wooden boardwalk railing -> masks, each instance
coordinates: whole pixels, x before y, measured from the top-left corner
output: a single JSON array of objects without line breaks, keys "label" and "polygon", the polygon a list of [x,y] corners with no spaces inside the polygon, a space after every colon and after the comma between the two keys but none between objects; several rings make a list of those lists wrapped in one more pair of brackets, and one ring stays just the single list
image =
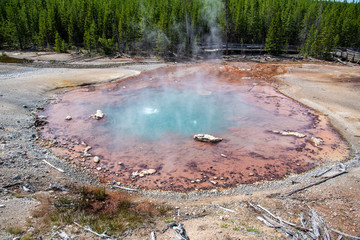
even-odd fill
[{"label": "wooden boardwalk railing", "polygon": [[[200,47],[205,53],[218,52],[225,52],[226,50],[230,53],[254,53],[258,54],[265,53],[265,44],[250,44],[228,43],[227,47],[226,44],[222,43],[212,43],[210,44],[201,44]],[[294,45],[290,45],[288,46],[283,46],[283,51],[289,53],[299,53],[299,47]]]},{"label": "wooden boardwalk railing", "polygon": [[360,52],[353,49],[345,48],[340,48],[336,50],[334,56],[342,59],[348,61],[356,63],[360,63]]}]

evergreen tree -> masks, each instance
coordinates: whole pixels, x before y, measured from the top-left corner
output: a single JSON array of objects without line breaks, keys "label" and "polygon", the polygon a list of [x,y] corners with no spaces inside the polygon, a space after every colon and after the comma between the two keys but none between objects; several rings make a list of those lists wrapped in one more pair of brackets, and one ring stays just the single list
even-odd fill
[{"label": "evergreen tree", "polygon": [[272,54],[276,55],[281,53],[283,45],[284,45],[284,39],[281,18],[281,12],[279,11],[275,16],[271,22],[269,30],[267,34],[265,48],[266,51]]},{"label": "evergreen tree", "polygon": [[54,46],[57,51],[65,51],[68,45],[78,46],[109,53],[119,50],[127,52],[140,51],[147,51],[162,54],[169,51],[184,54],[197,49],[197,45],[211,42],[215,43],[222,42],[265,44],[268,52],[274,54],[278,54],[288,45],[295,45],[300,46],[304,55],[323,57],[327,58],[336,47],[360,48],[360,3],[348,1],[278,0],[172,0],[165,1],[143,0],[17,0],[0,0],[0,46],[5,47],[18,48]]}]

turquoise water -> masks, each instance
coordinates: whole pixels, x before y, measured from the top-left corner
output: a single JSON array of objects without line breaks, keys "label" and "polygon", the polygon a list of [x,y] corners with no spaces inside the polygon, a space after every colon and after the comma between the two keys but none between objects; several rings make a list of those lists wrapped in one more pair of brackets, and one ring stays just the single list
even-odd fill
[{"label": "turquoise water", "polygon": [[245,114],[246,107],[240,103],[234,105],[234,101],[231,96],[219,95],[213,93],[208,95],[204,95],[196,91],[183,91],[172,89],[160,90],[155,88],[140,91],[134,95],[130,96],[124,96],[121,101],[113,104],[104,109],[109,120],[109,127],[115,134],[133,134],[140,137],[148,139],[156,139],[167,133],[174,133],[187,137],[192,134],[201,133],[216,134],[226,131],[233,123],[230,119],[236,114]]}]

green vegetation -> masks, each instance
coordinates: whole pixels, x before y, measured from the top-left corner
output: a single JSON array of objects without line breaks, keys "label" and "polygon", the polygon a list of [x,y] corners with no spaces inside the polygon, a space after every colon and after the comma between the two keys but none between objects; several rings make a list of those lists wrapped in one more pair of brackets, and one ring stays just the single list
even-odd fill
[{"label": "green vegetation", "polygon": [[225,224],[221,224],[220,227],[223,228],[227,228],[228,226],[228,224],[224,223]]},{"label": "green vegetation", "polygon": [[258,230],[250,227],[246,229],[247,232],[258,233],[259,233],[259,230]]},{"label": "green vegetation", "polygon": [[120,234],[129,229],[134,229],[141,226],[145,222],[150,221],[155,217],[162,217],[166,212],[158,207],[146,201],[138,202],[133,202],[126,193],[108,192],[103,188],[98,188],[82,187],[74,190],[74,195],[67,197],[61,197],[56,200],[43,196],[39,198],[42,204],[40,208],[33,212],[33,217],[37,219],[36,224],[37,231],[45,230],[55,225],[58,227],[76,222],[84,226],[88,226],[93,230],[100,233],[105,232],[112,235]]},{"label": "green vegetation", "polygon": [[36,240],[36,238],[31,235],[33,234],[30,233],[28,234],[27,234],[23,236],[22,236],[20,240]]},{"label": "green vegetation", "polygon": [[212,0],[156,0],[94,0],[90,1],[78,0],[1,0],[0,5],[0,48],[15,48],[19,49],[30,48],[38,49],[51,47],[58,52],[65,52],[73,47],[85,48],[89,51],[96,51],[106,54],[117,52],[133,54],[147,53],[162,55],[183,55],[196,53],[198,44],[204,44],[224,42],[250,44],[265,44],[265,49],[272,54],[279,54],[290,45],[298,46],[305,56],[313,56],[325,58],[329,57],[332,50],[337,47],[360,48],[360,3],[354,1],[342,2],[330,0]]},{"label": "green vegetation", "polygon": [[175,221],[172,219],[167,219],[166,218],[165,223],[171,223]]},{"label": "green vegetation", "polygon": [[16,235],[22,234],[24,231],[22,228],[18,227],[9,227],[5,229],[7,230],[6,231],[11,234]]}]

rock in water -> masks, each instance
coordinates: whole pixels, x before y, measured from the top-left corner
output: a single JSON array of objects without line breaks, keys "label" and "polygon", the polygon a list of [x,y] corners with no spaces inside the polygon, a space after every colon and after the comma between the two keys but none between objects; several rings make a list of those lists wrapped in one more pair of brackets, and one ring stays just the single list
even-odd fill
[{"label": "rock in water", "polygon": [[324,141],[320,138],[312,137],[309,139],[312,144],[316,147],[319,147]]},{"label": "rock in water", "polygon": [[198,141],[204,142],[217,143],[223,140],[222,138],[215,137],[211,135],[207,134],[195,134],[193,138]]},{"label": "rock in water", "polygon": [[98,110],[97,109],[96,114],[92,115],[93,118],[97,120],[99,120],[103,118],[104,117],[104,113],[100,110]]},{"label": "rock in water", "polygon": [[151,175],[157,172],[156,171],[155,169],[145,169],[139,172],[137,171],[132,173],[132,176],[133,178],[138,177],[143,177],[147,175]]},{"label": "rock in water", "polygon": [[100,159],[98,156],[95,156],[93,159],[94,163],[99,163]]}]

